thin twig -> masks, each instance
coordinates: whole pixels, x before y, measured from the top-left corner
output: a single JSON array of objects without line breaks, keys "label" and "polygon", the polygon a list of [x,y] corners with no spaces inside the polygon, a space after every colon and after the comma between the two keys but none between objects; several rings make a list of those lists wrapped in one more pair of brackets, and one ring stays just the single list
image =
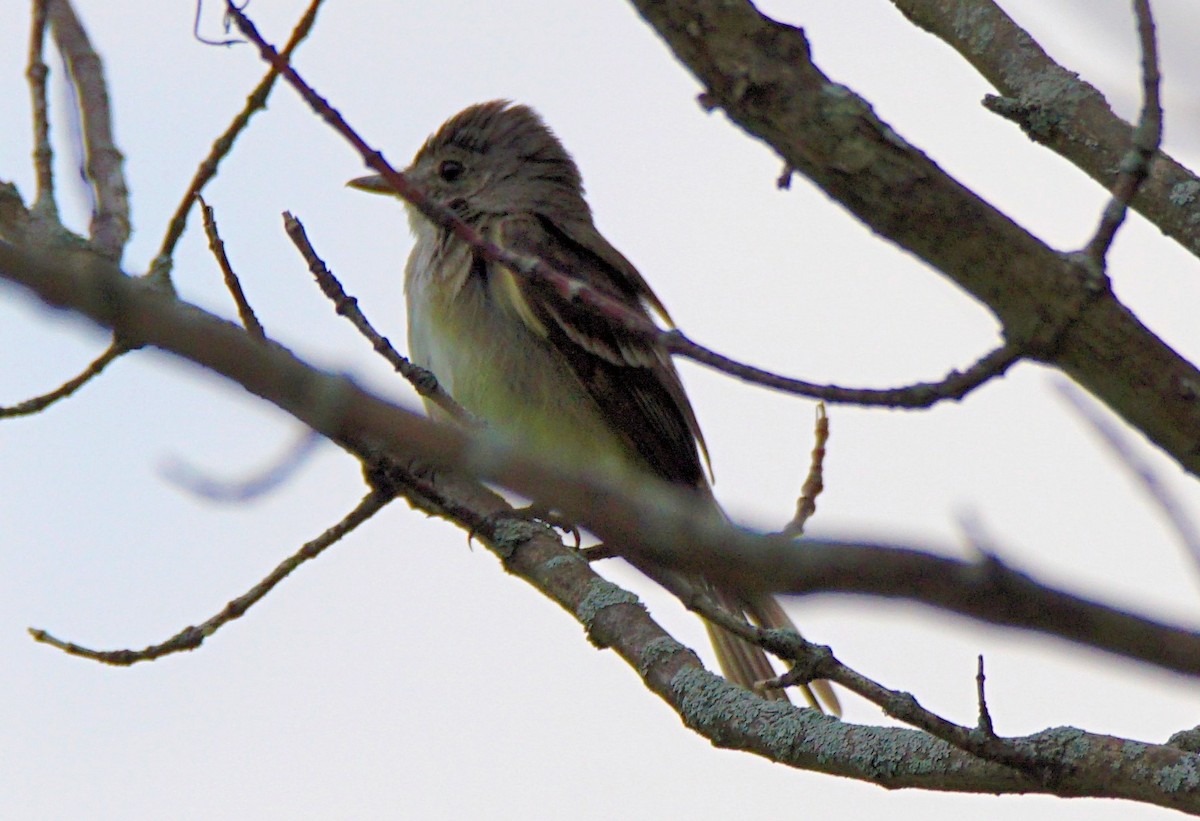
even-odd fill
[{"label": "thin twig", "polygon": [[577,279],[554,269],[538,258],[519,254],[490,242],[451,211],[428,198],[422,190],[389,165],[382,153],[370,147],[333,107],[315,91],[261,35],[240,9],[227,0],[227,8],[244,36],[258,47],[261,55],[296,89],[313,110],[358,151],[367,166],[381,175],[397,194],[437,225],[449,231],[478,251],[486,259],[503,265],[547,287],[563,301],[584,304],[606,319],[620,324],[625,330],[665,349],[748,382],[786,392],[832,402],[879,405],[902,408],[924,408],[944,399],[959,399],[983,383],[999,375],[1022,356],[1019,350],[1007,344],[981,359],[964,373],[953,372],[941,382],[885,390],[853,389],[821,385],[784,377],[738,362],[695,343],[678,330],[663,331],[648,318]]},{"label": "thin twig", "polygon": [[50,392],[24,401],[10,407],[0,407],[0,418],[21,417],[35,414],[55,403],[70,396],[105,369],[113,361],[131,349],[120,342],[114,341],[106,350],[80,373]]},{"label": "thin twig", "polygon": [[816,511],[816,499],[823,490],[823,466],[830,429],[828,418],[825,411],[824,403],[818,403],[816,410],[816,421],[814,433],[814,446],[812,451],[809,472],[802,486],[801,493],[798,499],[795,516],[781,532],[784,536],[795,538],[802,536],[807,522]]},{"label": "thin twig", "polygon": [[419,395],[431,401],[458,422],[471,425],[477,424],[473,417],[442,389],[436,378],[430,371],[414,364],[395,349],[387,338],[376,331],[359,307],[357,299],[347,294],[340,282],[332,273],[312,247],[302,223],[289,212],[283,213],[285,231],[299,250],[321,290],[334,304],[336,313],[346,318],[371,344],[373,349],[382,356],[412,385]]},{"label": "thin twig", "polygon": [[[245,41],[233,38],[229,38],[222,40],[215,40],[205,37],[200,34],[200,30],[201,14],[203,6],[203,0],[196,0],[196,8],[193,26],[193,37],[198,41],[206,45],[227,47],[244,43]],[[226,34],[229,30],[229,22],[226,17],[224,23]]]},{"label": "thin twig", "polygon": [[1104,270],[1106,255],[1127,212],[1130,202],[1149,173],[1150,164],[1161,142],[1162,132],[1162,110],[1160,98],[1160,79],[1155,28],[1148,0],[1133,0],[1141,49],[1143,103],[1138,124],[1133,133],[1132,148],[1122,160],[1119,174],[1112,190],[1112,196],[1104,211],[1098,228],[1083,252],[1098,272]]},{"label": "thin twig", "polygon": [[[57,219],[53,174],[53,151],[50,141],[46,89],[48,69],[43,56],[47,22],[51,23],[56,44],[67,63],[84,123],[85,146],[89,163],[89,175],[96,193],[97,211],[93,214],[92,237],[96,250],[117,260],[129,234],[128,205],[120,164],[121,158],[112,141],[106,86],[99,58],[91,48],[87,36],[67,0],[33,0],[27,78],[30,86],[34,149],[33,158],[37,188],[34,212]],[[131,347],[115,341],[82,372],[50,392],[7,407],[0,407],[0,419],[32,415],[73,394]],[[103,185],[97,176],[104,175]]]},{"label": "thin twig", "polygon": [[[708,623],[755,644],[789,662],[794,661],[795,655],[787,651],[780,653],[780,642],[771,643],[764,637],[769,633],[786,632],[790,635],[799,635],[792,631],[767,630],[748,623],[740,610],[736,611],[721,603],[706,582],[703,586],[696,583],[695,577],[686,576],[653,564],[637,563],[638,570],[676,597],[687,609],[699,615]],[[814,680],[825,677],[811,674],[782,685],[777,678],[754,682],[754,690],[782,689],[789,686],[797,687],[810,707],[820,712],[841,716],[841,706],[835,693],[826,685],[818,698],[818,690],[812,686]],[[827,708],[820,706],[823,700]]]},{"label": "thin twig", "polygon": [[1067,766],[1059,759],[1040,756],[1035,748],[952,722],[925,708],[909,693],[890,689],[864,676],[843,664],[823,647],[817,647],[816,652],[815,672],[820,677],[836,683],[879,706],[890,716],[930,734],[957,748],[986,760],[1016,768],[1041,780],[1052,780]]},{"label": "thin twig", "polygon": [[324,439],[320,434],[306,428],[295,443],[271,466],[246,479],[238,481],[227,481],[217,480],[202,474],[199,470],[180,461],[170,461],[164,467],[164,473],[168,479],[197,495],[213,501],[232,503],[242,503],[258,497],[279,486],[298,469]]},{"label": "thin twig", "polygon": [[57,215],[57,207],[54,196],[53,173],[53,151],[50,144],[46,86],[48,71],[43,55],[47,17],[47,5],[52,0],[34,0],[31,23],[27,77],[30,88],[34,146],[33,160],[37,183],[37,190],[34,211],[50,215]]},{"label": "thin twig", "polygon": [[395,496],[372,489],[343,519],[279,564],[270,574],[240,597],[231,601],[218,613],[200,625],[187,627],[166,641],[138,650],[127,649],[107,651],[96,650],[59,639],[40,629],[28,628],[35,641],[53,646],[69,654],[116,666],[127,666],[144,661],[151,661],[166,655],[198,648],[204,641],[227,623],[241,616],[300,565],[316,557],[327,548],[345,536],[385,506]]},{"label": "thin twig", "polygon": [[985,687],[984,656],[979,654],[976,679],[977,698],[979,713],[977,730],[989,737],[996,738],[994,727],[986,701]]},{"label": "thin twig", "polygon": [[90,237],[93,246],[100,254],[119,261],[131,231],[128,191],[123,170],[123,156],[114,141],[109,97],[101,59],[92,46],[86,32],[68,0],[49,0],[48,10],[51,29],[58,49],[66,61],[71,82],[76,92],[75,99],[80,111],[87,176],[95,196],[95,207],[91,222]]},{"label": "thin twig", "polygon": [[621,557],[621,551],[606,543],[599,543],[580,549],[579,551],[582,557],[588,562],[592,562]]},{"label": "thin twig", "polygon": [[1005,740],[958,725],[922,707],[911,694],[889,689],[840,662],[827,647],[813,644],[791,630],[765,629],[752,625],[721,607],[706,593],[693,590],[691,596],[681,597],[686,606],[709,621],[781,658],[790,664],[789,672],[760,684],[764,687],[781,688],[823,679],[840,685],[882,708],[888,715],[924,731],[958,748],[990,761],[1016,767],[1025,771],[1038,771],[1047,764]]},{"label": "thin twig", "polygon": [[1200,571],[1200,533],[1182,502],[1174,496],[1149,461],[1138,454],[1136,448],[1126,435],[1094,406],[1085,400],[1081,392],[1064,380],[1055,380],[1052,384],[1059,395],[1100,438],[1118,461],[1139,483],[1146,495],[1161,511],[1190,557],[1194,568]]},{"label": "thin twig", "polygon": [[988,381],[1002,375],[1021,358],[1022,352],[1017,346],[1007,343],[985,355],[963,372],[953,371],[939,382],[914,384],[891,389],[862,389],[818,384],[783,376],[736,361],[690,340],[680,330],[662,331],[665,346],[668,350],[745,381],[782,392],[809,397],[831,403],[886,407],[900,409],[923,409],[946,400],[959,400]]},{"label": "thin twig", "polygon": [[265,332],[248,301],[238,277],[232,268],[226,253],[224,244],[218,232],[213,209],[201,196],[197,195],[201,205],[204,230],[209,241],[209,246],[222,272],[225,284],[235,302],[239,316],[243,325],[251,336],[261,341],[266,340]]},{"label": "thin twig", "polygon": [[[253,91],[248,95],[245,105],[222,134],[215,140],[208,154],[201,163],[170,220],[153,267],[160,268],[168,265],[175,248],[186,227],[187,217],[198,195],[216,174],[220,163],[231,150],[239,134],[244,130],[255,113],[265,108],[267,99],[278,77],[278,71],[272,66]],[[319,8],[323,0],[313,0],[293,30],[282,54],[288,58],[311,31]]]},{"label": "thin twig", "polygon": [[780,190],[789,190],[791,186],[791,182],[792,178],[796,172],[796,169],[786,162],[776,182],[776,187]]}]

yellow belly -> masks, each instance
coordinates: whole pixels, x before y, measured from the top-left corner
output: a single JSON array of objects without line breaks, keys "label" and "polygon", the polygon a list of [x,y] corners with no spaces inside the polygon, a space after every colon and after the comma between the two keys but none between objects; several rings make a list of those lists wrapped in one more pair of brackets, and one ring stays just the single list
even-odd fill
[{"label": "yellow belly", "polygon": [[648,472],[648,466],[623,438],[616,434],[561,355],[516,315],[497,304],[478,279],[464,282],[451,300],[438,301],[422,290],[426,283],[409,281],[409,347],[415,363],[430,370],[449,394],[497,434],[521,448],[534,450],[540,457],[576,468]]}]

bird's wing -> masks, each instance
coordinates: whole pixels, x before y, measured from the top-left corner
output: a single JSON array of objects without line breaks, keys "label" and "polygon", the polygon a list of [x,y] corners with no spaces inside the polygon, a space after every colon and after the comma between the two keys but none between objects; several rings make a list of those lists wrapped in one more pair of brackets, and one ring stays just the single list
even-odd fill
[{"label": "bird's wing", "polygon": [[[626,330],[619,321],[546,285],[536,283],[503,265],[489,264],[489,286],[494,296],[560,353],[611,425],[663,480],[686,485],[707,485],[700,455],[707,461],[707,452],[695,415],[668,353]],[[565,229],[547,218],[518,214],[499,220],[490,238],[500,246],[522,254],[537,256],[552,269],[581,281],[648,319],[647,304],[668,319],[664,308],[634,267],[586,222]]]}]

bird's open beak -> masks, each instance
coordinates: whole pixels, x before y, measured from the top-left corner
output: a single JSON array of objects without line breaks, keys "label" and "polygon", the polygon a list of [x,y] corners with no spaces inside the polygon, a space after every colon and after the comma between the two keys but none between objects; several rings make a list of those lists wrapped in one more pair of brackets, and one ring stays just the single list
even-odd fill
[{"label": "bird's open beak", "polygon": [[386,179],[381,175],[376,174],[354,178],[346,183],[347,186],[355,189],[373,193],[389,195],[396,195],[395,189],[387,183]]}]

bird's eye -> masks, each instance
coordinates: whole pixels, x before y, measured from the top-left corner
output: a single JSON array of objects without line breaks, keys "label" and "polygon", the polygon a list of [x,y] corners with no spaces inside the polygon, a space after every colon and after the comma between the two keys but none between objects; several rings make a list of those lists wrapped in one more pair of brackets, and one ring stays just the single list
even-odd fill
[{"label": "bird's eye", "polygon": [[460,162],[453,160],[445,160],[439,165],[438,172],[439,176],[446,182],[453,182],[461,176],[464,170],[464,166]]}]

